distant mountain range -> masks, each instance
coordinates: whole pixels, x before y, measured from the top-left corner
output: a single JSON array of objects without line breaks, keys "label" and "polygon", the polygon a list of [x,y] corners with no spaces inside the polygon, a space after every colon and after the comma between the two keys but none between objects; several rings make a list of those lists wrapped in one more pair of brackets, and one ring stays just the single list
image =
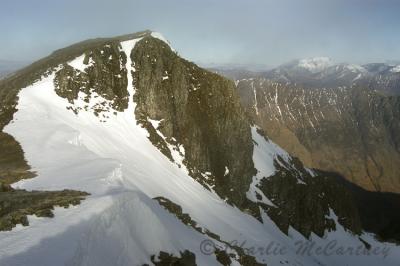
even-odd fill
[{"label": "distant mountain range", "polygon": [[256,72],[238,68],[216,70],[220,73],[234,80],[244,105],[257,124],[261,126],[274,141],[299,158],[308,166],[325,170],[338,172],[353,182],[369,190],[396,192],[400,192],[399,172],[397,166],[400,162],[400,140],[397,133],[400,129],[400,65],[395,62],[385,63],[372,63],[361,65],[345,63],[336,64],[326,56],[307,59],[296,60],[267,71]]},{"label": "distant mountain range", "polygon": [[236,80],[248,77],[261,77],[266,79],[284,84],[290,84],[300,86],[307,88],[328,88],[357,86],[362,86],[369,89],[382,91],[389,94],[400,94],[400,63],[395,61],[387,63],[371,63],[362,65],[347,63],[334,63],[330,58],[324,57],[295,60],[272,69],[263,71],[252,71],[246,68],[239,67],[227,69],[228,68],[219,68],[217,71],[222,74]]}]

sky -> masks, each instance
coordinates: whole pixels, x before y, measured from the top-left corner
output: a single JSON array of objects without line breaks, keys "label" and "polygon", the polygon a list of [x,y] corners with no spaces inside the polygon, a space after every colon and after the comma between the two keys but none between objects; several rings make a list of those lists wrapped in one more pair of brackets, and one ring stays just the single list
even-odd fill
[{"label": "sky", "polygon": [[93,37],[107,37],[149,29],[161,32],[171,43],[181,56],[201,64],[257,64],[269,66],[275,66],[296,59],[320,56],[327,56],[338,62],[366,63],[400,59],[400,0],[204,0],[24,0],[0,0],[0,60],[23,61],[31,61],[39,59],[62,47]]}]

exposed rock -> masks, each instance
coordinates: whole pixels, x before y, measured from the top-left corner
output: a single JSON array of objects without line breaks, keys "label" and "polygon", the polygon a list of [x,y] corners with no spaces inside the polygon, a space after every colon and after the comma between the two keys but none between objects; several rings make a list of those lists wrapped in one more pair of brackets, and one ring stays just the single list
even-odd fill
[{"label": "exposed rock", "polygon": [[[167,142],[183,146],[186,164],[191,176],[213,188],[221,197],[238,206],[242,205],[245,200],[245,193],[255,172],[252,160],[252,152],[253,148],[251,138],[250,125],[240,104],[233,82],[201,68],[181,58],[170,49],[168,45],[158,39],[147,37],[136,44],[131,56],[136,69],[134,73],[135,101],[137,105],[135,112],[138,121],[151,132],[149,119],[161,121],[158,129],[165,137]],[[156,146],[160,139],[153,139],[153,142]],[[203,176],[206,172],[210,173],[208,179]],[[230,169],[229,174],[225,175],[226,167]]]},{"label": "exposed rock", "polygon": [[273,176],[262,180],[260,187],[264,193],[273,203],[277,207],[272,207],[264,205],[262,207],[283,232],[288,233],[289,226],[291,226],[306,237],[308,238],[312,232],[321,237],[328,231],[333,231],[337,229],[334,221],[330,216],[330,210],[334,211],[338,218],[339,223],[348,230],[356,234],[360,234],[362,230],[358,210],[351,193],[340,184],[333,179],[322,176],[313,177],[308,174],[304,174],[303,177],[305,184],[299,184],[293,176],[292,171],[285,168],[277,164],[276,167],[280,170]]},{"label": "exposed rock", "polygon": [[96,113],[98,114],[104,111],[109,111],[113,109],[118,111],[122,111],[128,107],[127,76],[125,65],[126,63],[126,57],[117,41],[112,42],[110,41],[101,47],[97,47],[91,50],[86,52],[85,56],[82,63],[87,66],[84,72],[78,70],[67,64],[63,64],[61,70],[56,72],[56,76],[54,81],[57,94],[62,97],[67,98],[70,103],[74,103],[78,98],[79,93],[84,93],[83,100],[88,103],[91,97],[101,97],[108,101],[104,101],[93,108]]},{"label": "exposed rock", "polygon": [[26,161],[21,147],[17,141],[10,135],[4,132],[0,132],[0,184],[4,184],[8,185],[23,179],[33,178],[36,174],[29,170],[30,168]]},{"label": "exposed rock", "polygon": [[16,224],[21,224],[25,226],[29,225],[27,215],[35,215],[41,217],[53,217],[52,209],[56,206],[61,206],[67,208],[70,204],[75,205],[79,204],[88,194],[84,192],[68,190],[60,191],[30,191],[14,189],[9,185],[23,179],[33,178],[36,174],[32,172],[24,157],[23,151],[19,143],[13,137],[6,133],[0,131],[0,231],[5,230],[11,230]]},{"label": "exposed rock", "polygon": [[375,233],[380,240],[400,243],[400,212],[398,211],[400,208],[400,195],[395,193],[372,192],[364,189],[348,181],[341,176],[335,173],[329,173],[323,172],[322,175],[329,176],[338,180],[342,183],[350,190],[353,195],[354,201],[357,207],[363,229],[367,231]]},{"label": "exposed rock", "polygon": [[167,253],[163,251],[160,252],[158,256],[152,255],[151,258],[152,264],[153,262],[155,266],[196,266],[195,254],[187,250],[183,251],[185,252],[181,252],[180,257],[176,257],[172,254]]},{"label": "exposed rock", "polygon": [[237,86],[242,102],[254,121],[263,128],[266,133],[272,140],[297,157],[307,166],[332,172],[338,172],[352,182],[367,189],[377,191],[400,192],[399,170],[400,156],[400,105],[399,97],[381,95],[380,93],[360,88],[312,89],[306,89],[294,86],[277,83],[262,79],[241,80]]},{"label": "exposed rock", "polygon": [[[0,131],[12,120],[13,114],[17,111],[15,109],[18,99],[17,95],[20,90],[30,85],[39,80],[44,76],[48,76],[54,69],[72,60],[81,55],[105,46],[106,45],[111,42],[119,42],[136,38],[137,38],[151,34],[150,30],[137,33],[114,37],[115,38],[102,38],[90,39],[56,51],[50,55],[16,72],[10,76],[0,80]],[[104,76],[106,74],[99,74],[100,76]]]},{"label": "exposed rock", "polygon": [[[167,210],[174,215],[185,224],[191,227],[200,233],[204,234],[218,242],[224,245],[224,249],[219,249],[215,244],[214,249],[214,253],[218,261],[223,265],[231,265],[232,259],[236,259],[241,265],[246,266],[266,266],[266,264],[262,264],[257,262],[255,258],[249,254],[246,254],[245,250],[241,247],[233,245],[227,242],[222,240],[220,236],[212,232],[205,228],[199,227],[196,222],[190,216],[190,215],[182,212],[182,208],[168,199],[161,197],[154,198],[159,202],[159,204]],[[235,250],[236,254],[231,251]]]},{"label": "exposed rock", "polygon": [[15,190],[9,187],[6,191],[0,191],[0,231],[5,230],[11,230],[15,225],[20,224],[27,226],[29,225],[27,215],[35,215],[39,217],[53,217],[54,215],[52,211],[54,206],[58,206],[68,208],[70,204],[73,205],[77,205],[89,194],[84,192],[68,190],[60,191],[35,191]]},{"label": "exposed rock", "polygon": [[[336,230],[336,225],[334,221],[330,216],[332,210],[338,218],[338,222],[346,229],[356,234],[360,234],[362,230],[357,206],[352,195],[349,190],[334,178],[321,172],[312,170],[307,170],[299,159],[290,156],[288,160],[278,157],[274,162],[276,172],[271,176],[263,178],[257,186],[262,192],[273,204],[273,206],[256,202],[262,208],[284,233],[288,233],[289,226],[291,226],[306,237],[308,238],[312,232],[322,237],[326,231],[331,231]],[[260,135],[264,133],[259,130]]]},{"label": "exposed rock", "polygon": [[[128,60],[120,50],[120,42],[132,36],[93,40],[66,48],[22,71],[16,76],[0,82],[0,92],[4,95],[1,125],[5,125],[11,120],[17,100],[16,95],[19,89],[53,70],[57,69],[55,84],[57,94],[71,102],[69,108],[77,114],[80,110],[73,104],[77,101],[86,102],[101,97],[100,105],[92,109],[95,114],[123,111],[127,107],[128,97],[126,74],[133,74],[133,85],[135,89],[134,101],[136,105],[135,114],[137,120],[149,133],[149,139],[171,160],[186,168],[191,176],[209,189],[214,191],[222,198],[262,221],[260,211],[261,206],[285,233],[290,223],[307,237],[311,231],[321,235],[325,230],[334,228],[331,221],[326,216],[330,214],[329,206],[333,209],[344,226],[355,233],[359,232],[357,212],[352,213],[352,200],[345,195],[340,202],[332,194],[346,194],[343,187],[333,185],[323,178],[310,176],[299,160],[292,158],[288,165],[282,166],[282,161],[277,165],[278,171],[276,175],[263,180],[260,187],[278,208],[273,210],[259,203],[251,202],[246,195],[256,171],[253,162],[253,153],[254,145],[250,129],[251,122],[241,104],[233,82],[201,68],[181,58],[165,43],[144,33],[133,36],[143,38],[137,43],[130,56],[136,70],[131,73],[126,73],[125,65]],[[271,111],[270,115],[283,115],[277,105],[275,109],[262,109],[271,104],[271,95],[267,96],[255,91],[248,98],[248,103],[244,102],[248,112],[264,113],[265,110]],[[214,239],[220,239],[217,235],[199,228],[195,222],[177,206],[170,204],[163,204],[184,223]],[[80,70],[72,67],[67,63],[84,54],[81,64],[84,68]],[[292,133],[301,143],[303,134],[313,131],[308,126],[298,132]],[[242,260],[248,262],[251,266],[252,257],[246,257],[243,251],[236,249]],[[265,96],[265,102],[252,102],[251,98],[256,99]],[[307,185],[296,183],[300,175]],[[321,199],[320,193],[328,194],[325,198]],[[277,93],[274,102],[280,103]],[[177,153],[183,161],[177,162]],[[351,206],[348,213],[344,207]],[[8,186],[1,189],[7,192]],[[306,204],[301,204],[303,197]],[[226,261],[221,254],[221,260]]]}]

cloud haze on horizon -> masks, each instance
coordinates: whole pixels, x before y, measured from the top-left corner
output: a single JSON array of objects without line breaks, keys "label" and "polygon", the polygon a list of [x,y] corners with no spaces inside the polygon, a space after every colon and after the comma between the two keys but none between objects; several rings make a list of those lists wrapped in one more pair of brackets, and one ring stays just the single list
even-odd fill
[{"label": "cloud haze on horizon", "polygon": [[277,65],[294,59],[318,56],[327,56],[338,62],[366,63],[400,59],[400,1],[392,0],[337,0],[333,1],[323,0],[204,0],[200,1],[188,0],[116,0],[112,1],[98,0],[40,0],[36,1],[24,0],[1,0],[0,5],[0,26],[1,40],[0,59],[6,60],[29,61],[41,58],[55,50],[88,38],[112,36],[148,29],[159,31],[168,39],[181,55],[191,60],[205,64],[250,64]]}]

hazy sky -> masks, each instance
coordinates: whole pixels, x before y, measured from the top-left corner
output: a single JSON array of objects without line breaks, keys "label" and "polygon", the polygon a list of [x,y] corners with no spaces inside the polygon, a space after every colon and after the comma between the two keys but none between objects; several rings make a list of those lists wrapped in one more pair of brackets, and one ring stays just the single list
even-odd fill
[{"label": "hazy sky", "polygon": [[317,56],[328,56],[338,62],[346,61],[360,63],[400,59],[400,0],[217,0],[51,0],[0,0],[0,59],[13,60],[31,60],[41,58],[54,50],[87,38],[113,36],[148,29],[159,31],[168,39],[181,55],[193,61],[205,63],[250,63],[276,65],[293,59]]}]

